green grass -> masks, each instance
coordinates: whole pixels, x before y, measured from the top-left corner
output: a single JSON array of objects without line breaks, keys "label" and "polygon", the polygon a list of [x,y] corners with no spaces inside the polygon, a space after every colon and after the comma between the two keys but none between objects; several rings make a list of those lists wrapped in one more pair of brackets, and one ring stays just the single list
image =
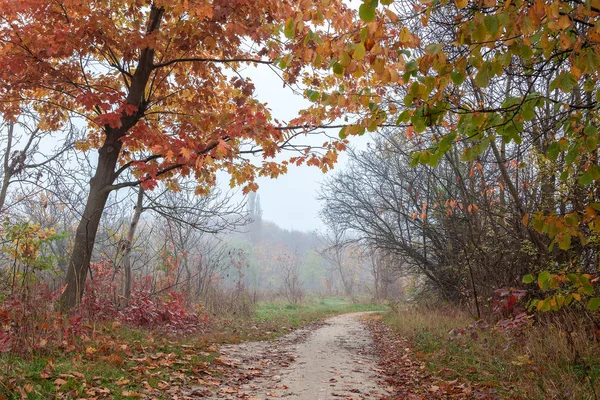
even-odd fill
[{"label": "green grass", "polygon": [[327,317],[351,312],[368,311],[387,311],[387,306],[381,304],[355,303],[347,299],[336,297],[316,298],[307,300],[298,305],[293,305],[283,302],[259,303],[252,318],[229,320],[216,320],[213,329],[213,340],[218,343],[234,343],[242,341],[257,341],[271,339],[288,333],[294,329],[302,327]]},{"label": "green grass", "polygon": [[293,305],[282,303],[262,303],[258,305],[256,312],[256,318],[258,321],[271,322],[285,322],[290,327],[295,328],[325,317],[349,312],[372,311],[387,311],[386,305],[373,304],[353,303],[347,299],[335,297],[321,299],[313,299],[298,305]]}]

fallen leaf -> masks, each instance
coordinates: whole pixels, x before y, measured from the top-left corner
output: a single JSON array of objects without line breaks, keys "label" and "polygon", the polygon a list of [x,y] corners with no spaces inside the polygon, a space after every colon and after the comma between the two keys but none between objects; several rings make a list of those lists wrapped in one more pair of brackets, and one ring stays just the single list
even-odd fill
[{"label": "fallen leaf", "polygon": [[115,381],[115,384],[118,386],[122,386],[126,385],[130,383],[130,381],[131,380],[122,378]]}]

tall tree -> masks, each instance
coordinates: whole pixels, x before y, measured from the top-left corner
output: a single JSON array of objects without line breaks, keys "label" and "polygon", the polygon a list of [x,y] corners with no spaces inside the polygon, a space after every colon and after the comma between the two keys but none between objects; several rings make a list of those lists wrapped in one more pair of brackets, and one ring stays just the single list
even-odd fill
[{"label": "tall tree", "polygon": [[[0,0],[3,22],[0,28],[0,67],[3,72],[0,84],[0,110],[9,120],[17,118],[24,104],[31,104],[40,115],[39,129],[57,130],[70,117],[78,116],[88,121],[88,139],[79,143],[80,150],[98,149],[97,167],[89,186],[89,193],[75,237],[62,300],[65,309],[77,305],[82,295],[97,231],[109,194],[116,189],[140,185],[148,192],[161,180],[176,190],[178,176],[194,176],[198,182],[197,194],[206,193],[215,182],[215,172],[222,169],[230,172],[232,185],[245,185],[245,191],[256,189],[254,179],[257,175],[275,177],[286,171],[287,162],[269,161],[284,147],[303,150],[290,161],[298,164],[307,163],[327,170],[336,159],[336,152],[344,147],[343,143],[332,141],[325,144],[323,153],[312,152],[310,147],[300,147],[291,140],[333,120],[341,113],[328,111],[325,106],[315,105],[287,125],[272,119],[268,107],[254,98],[254,84],[237,73],[244,64],[281,69],[280,77],[287,86],[301,82],[306,87],[328,87],[336,83],[324,78],[322,71],[328,72],[333,50],[348,41],[340,32],[351,31],[354,13],[339,0],[305,0],[301,1],[193,0],[178,2],[164,0],[36,1]],[[253,164],[244,155],[263,153],[263,163]],[[136,177],[132,180],[124,180],[128,169]]]}]

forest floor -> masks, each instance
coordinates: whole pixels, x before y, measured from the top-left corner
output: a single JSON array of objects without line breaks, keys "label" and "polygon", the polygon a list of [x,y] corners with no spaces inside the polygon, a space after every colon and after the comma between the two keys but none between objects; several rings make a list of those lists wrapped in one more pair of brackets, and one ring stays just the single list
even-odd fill
[{"label": "forest floor", "polygon": [[484,400],[507,399],[597,399],[596,393],[600,393],[600,344],[583,340],[574,358],[562,331],[548,326],[532,326],[516,335],[500,332],[492,326],[473,322],[472,317],[452,309],[435,310],[413,309],[382,313],[387,307],[365,304],[353,304],[338,297],[311,301],[299,306],[280,304],[261,304],[252,317],[215,321],[209,330],[186,336],[170,336],[153,331],[128,328],[115,323],[94,324],[88,333],[66,348],[53,348],[31,354],[0,354],[0,399],[210,399],[403,399],[410,400],[465,399]]}]

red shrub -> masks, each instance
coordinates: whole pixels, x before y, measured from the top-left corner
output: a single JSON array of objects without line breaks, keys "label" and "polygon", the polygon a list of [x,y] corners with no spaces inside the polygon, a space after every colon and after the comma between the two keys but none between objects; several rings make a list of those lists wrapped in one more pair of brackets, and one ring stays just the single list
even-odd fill
[{"label": "red shrub", "polygon": [[160,329],[172,332],[185,333],[197,331],[207,323],[207,317],[202,309],[194,309],[186,300],[185,292],[170,282],[165,283],[166,287],[171,287],[169,291],[154,293],[150,290],[151,277],[145,277],[135,283],[128,306],[119,311],[119,301],[123,298],[119,297],[120,281],[111,263],[94,263],[92,267],[91,279],[87,282],[80,307],[67,318],[56,310],[56,306],[62,290],[51,290],[44,284],[30,285],[5,297],[0,303],[0,353],[14,351],[24,354],[52,347],[73,348],[74,341],[91,330],[89,322],[119,321],[130,326],[151,329]]}]

